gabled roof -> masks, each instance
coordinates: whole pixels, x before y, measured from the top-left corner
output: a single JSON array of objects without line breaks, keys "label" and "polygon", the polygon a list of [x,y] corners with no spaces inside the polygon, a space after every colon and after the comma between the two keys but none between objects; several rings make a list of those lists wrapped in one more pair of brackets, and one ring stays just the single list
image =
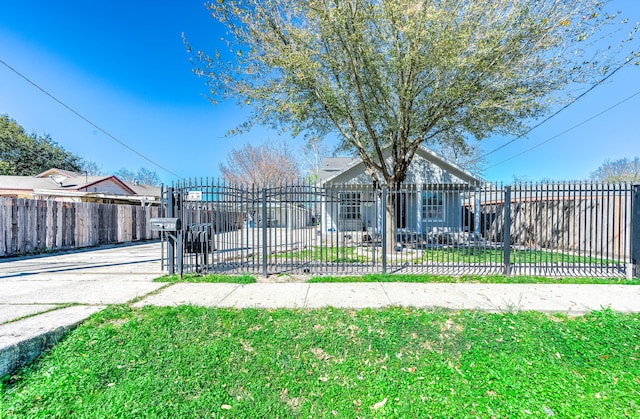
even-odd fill
[{"label": "gabled roof", "polygon": [[55,175],[60,175],[69,178],[76,177],[80,175],[80,173],[76,172],[68,171],[56,168],[51,168],[41,173],[34,176],[34,177],[39,178],[49,177]]},{"label": "gabled roof", "polygon": [[[113,175],[109,176],[98,177],[90,176],[92,177],[87,176],[85,180],[90,182],[85,184],[78,187],[77,190],[83,189],[87,190],[90,188],[105,182],[108,181],[112,181],[118,184],[130,194],[135,195],[136,193],[128,184],[122,181],[118,178]],[[88,179],[91,178],[91,180]]]},{"label": "gabled roof", "polygon": [[51,194],[55,194],[56,191],[63,192],[71,192],[101,193],[106,192],[112,194],[114,193],[114,184],[121,190],[118,194],[125,195],[160,196],[160,190],[157,186],[136,184],[123,181],[117,177],[112,175],[108,176],[91,176],[62,170],[53,168],[43,172],[35,176],[0,176],[0,190],[28,191],[46,191]]},{"label": "gabled roof", "polygon": [[326,157],[322,159],[320,171],[318,173],[318,177],[317,182],[321,183],[330,178],[331,178],[338,173],[343,171],[347,167],[354,163],[360,161],[356,158],[348,157]]},{"label": "gabled roof", "polygon": [[[482,177],[477,176],[440,156],[431,150],[424,147],[419,147],[416,151],[416,156],[420,156],[426,160],[457,177],[466,183],[487,183]],[[345,158],[341,162],[334,158],[329,158],[329,162],[332,172],[326,172],[327,176],[323,178],[319,175],[318,183],[324,184],[332,182],[341,176],[348,175],[352,173],[364,172],[365,170],[363,161],[359,159]],[[386,160],[390,155],[390,146],[382,150]],[[341,169],[336,169],[336,165],[342,162],[347,162]],[[323,168],[324,166],[324,158],[323,160]]]}]

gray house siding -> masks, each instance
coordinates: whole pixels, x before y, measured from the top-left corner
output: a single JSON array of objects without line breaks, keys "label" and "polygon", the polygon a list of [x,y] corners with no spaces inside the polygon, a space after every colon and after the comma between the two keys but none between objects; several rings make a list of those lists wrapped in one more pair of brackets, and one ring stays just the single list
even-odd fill
[{"label": "gray house siding", "polygon": [[[428,150],[421,148],[416,154],[410,165],[405,184],[424,185],[463,184],[481,183],[483,180],[449,162],[444,160]],[[335,171],[331,172],[331,176],[323,178],[322,185],[362,185],[371,184],[372,180],[361,161],[353,161],[350,165],[346,166],[342,171]],[[387,157],[384,161],[390,166],[391,164],[391,158]]]},{"label": "gray house siding", "polygon": [[[419,189],[397,192],[396,226],[407,231],[422,233],[457,230],[462,229],[462,198],[459,191],[449,191],[440,189],[436,188]],[[383,210],[380,197],[373,193],[368,188],[360,190],[351,187],[344,192],[351,198],[345,202],[338,199],[334,200],[325,200],[322,204],[323,224],[327,231],[367,231],[380,232],[382,228],[382,218]]]},{"label": "gray house siding", "polygon": [[[437,231],[458,230],[462,229],[462,198],[460,194],[465,193],[466,185],[481,184],[483,180],[442,159],[429,150],[420,148],[412,161],[405,183],[408,189],[392,192],[396,200],[396,227],[410,232],[427,233]],[[380,231],[382,224],[381,215],[383,211],[380,199],[372,190],[372,179],[361,161],[353,161],[341,171],[333,169],[329,176],[323,176],[322,185],[328,187],[334,186],[344,188],[343,194],[323,203],[324,227],[329,231]],[[391,165],[391,160],[389,156],[385,161]],[[446,185],[456,185],[448,189]]]}]

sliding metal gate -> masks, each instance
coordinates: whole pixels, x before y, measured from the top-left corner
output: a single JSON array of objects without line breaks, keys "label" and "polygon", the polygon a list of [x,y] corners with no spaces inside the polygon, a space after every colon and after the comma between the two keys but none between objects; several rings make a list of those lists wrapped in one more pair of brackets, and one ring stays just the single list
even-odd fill
[{"label": "sliding metal gate", "polygon": [[162,217],[180,219],[180,230],[163,232],[163,264],[170,273],[252,273],[266,275],[287,273],[321,275],[327,274],[356,275],[379,273],[426,273],[450,275],[485,274],[565,276],[631,277],[640,260],[639,185],[621,184],[558,184],[500,186],[488,185],[404,185],[397,189],[367,185],[341,185],[330,187],[307,185],[287,185],[263,189],[240,187],[200,180],[177,183],[162,190]]}]

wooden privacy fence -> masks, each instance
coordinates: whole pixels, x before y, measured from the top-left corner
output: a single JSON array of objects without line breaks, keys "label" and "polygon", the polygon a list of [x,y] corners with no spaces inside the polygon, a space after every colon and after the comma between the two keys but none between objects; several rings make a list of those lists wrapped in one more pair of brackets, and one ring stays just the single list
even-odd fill
[{"label": "wooden privacy fence", "polygon": [[150,230],[150,218],[157,217],[159,208],[128,205],[107,204],[76,202],[61,202],[50,200],[36,200],[12,198],[0,198],[0,257],[43,252],[49,250],[73,249],[108,244],[131,242],[158,238],[157,234]]},{"label": "wooden privacy fence", "polygon": [[[546,184],[544,185],[516,185],[511,187],[509,207],[510,245],[531,248],[569,252],[590,257],[603,257],[613,259],[623,259],[631,255],[632,207],[632,186],[628,184]],[[499,202],[481,202],[481,211],[483,223],[482,234],[493,240],[502,240],[505,223],[505,201],[503,196]]]}]

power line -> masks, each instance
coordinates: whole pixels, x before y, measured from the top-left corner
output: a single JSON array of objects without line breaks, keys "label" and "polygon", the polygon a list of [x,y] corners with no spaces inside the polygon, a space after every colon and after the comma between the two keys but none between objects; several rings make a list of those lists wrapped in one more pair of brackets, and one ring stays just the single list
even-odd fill
[{"label": "power line", "polygon": [[146,160],[155,166],[180,179],[184,178],[178,175],[170,170],[157,163],[136,150],[124,142],[120,140],[96,124],[91,121],[44,89],[12,67],[0,58],[0,63],[2,64],[46,95],[65,108],[110,138],[140,157]]},{"label": "power line", "polygon": [[634,60],[628,60],[620,65],[602,79],[595,83],[588,89],[551,115],[521,134],[515,137],[506,143],[492,150],[477,158],[476,160],[480,160],[502,149],[527,135],[532,131],[547,122],[572,105],[587,94],[600,85],[606,80],[611,77],[625,66]]},{"label": "power line", "polygon": [[603,111],[579,123],[552,137],[513,156],[499,162],[486,168],[489,169],[504,163],[522,155],[551,141],[569,132],[574,129],[579,127],[596,118],[620,105],[630,100],[636,96],[640,95],[640,90],[632,95],[615,104]]}]

